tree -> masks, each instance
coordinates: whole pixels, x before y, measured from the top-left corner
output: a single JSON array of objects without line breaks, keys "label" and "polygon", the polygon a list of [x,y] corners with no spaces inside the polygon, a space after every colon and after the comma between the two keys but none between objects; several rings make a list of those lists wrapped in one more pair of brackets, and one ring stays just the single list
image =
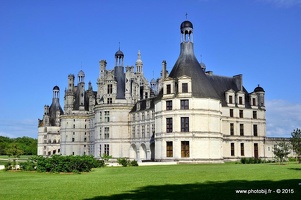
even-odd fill
[{"label": "tree", "polygon": [[8,156],[13,156],[11,157],[17,158],[24,153],[22,149],[21,149],[17,143],[11,143],[11,145],[10,143],[6,149],[6,152]]},{"label": "tree", "polygon": [[291,143],[293,147],[294,152],[297,154],[298,162],[301,163],[301,130],[297,128],[297,129],[292,132],[291,134],[292,138],[291,139]]},{"label": "tree", "polygon": [[281,142],[277,142],[274,147],[273,152],[275,156],[279,159],[279,164],[281,164],[284,160],[290,153],[290,150],[291,148],[289,143],[283,140]]}]

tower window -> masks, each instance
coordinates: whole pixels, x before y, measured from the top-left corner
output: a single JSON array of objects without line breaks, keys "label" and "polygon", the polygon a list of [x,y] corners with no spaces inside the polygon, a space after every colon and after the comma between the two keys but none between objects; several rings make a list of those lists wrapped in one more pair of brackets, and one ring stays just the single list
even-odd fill
[{"label": "tower window", "polygon": [[182,83],[182,93],[188,93],[188,83]]},{"label": "tower window", "polygon": [[171,94],[171,85],[169,84],[167,85],[166,86],[166,94]]},{"label": "tower window", "polygon": [[189,157],[189,141],[181,141],[181,157]]},{"label": "tower window", "polygon": [[181,132],[189,132],[189,117],[181,117]]},{"label": "tower window", "polygon": [[242,118],[243,118],[243,110],[239,110],[239,117]]},{"label": "tower window", "polygon": [[252,105],[255,106],[256,106],[256,99],[254,98],[252,98]]},{"label": "tower window", "polygon": [[170,100],[168,101],[166,101],[166,110],[172,110],[172,101]]},{"label": "tower window", "polygon": [[171,141],[167,141],[166,144],[166,157],[173,157],[173,142]]},{"label": "tower window", "polygon": [[166,132],[169,133],[173,131],[173,123],[172,118],[166,118]]},{"label": "tower window", "polygon": [[230,117],[234,117],[233,110],[234,109],[230,109]]},{"label": "tower window", "polygon": [[107,104],[112,104],[112,98],[107,98]]},{"label": "tower window", "polygon": [[110,120],[110,112],[109,111],[105,111],[105,122],[109,122]]},{"label": "tower window", "polygon": [[109,139],[109,127],[105,127],[104,130],[104,135],[105,139]]},{"label": "tower window", "polygon": [[109,155],[109,149],[110,151],[109,144],[104,144],[104,153],[105,155]]},{"label": "tower window", "polygon": [[189,109],[189,100],[185,99],[187,100],[181,100],[181,109]]}]

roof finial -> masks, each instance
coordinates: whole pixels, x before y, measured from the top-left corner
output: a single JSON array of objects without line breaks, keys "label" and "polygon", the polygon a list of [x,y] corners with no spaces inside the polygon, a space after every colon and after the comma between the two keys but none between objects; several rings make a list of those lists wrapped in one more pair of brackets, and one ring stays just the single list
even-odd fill
[{"label": "roof finial", "polygon": [[119,43],[119,51],[120,49],[120,41]]},{"label": "roof finial", "polygon": [[201,59],[201,63],[202,61],[202,54],[200,55]]},{"label": "roof finial", "polygon": [[185,15],[186,16],[186,20],[188,15],[187,13],[187,11]]}]

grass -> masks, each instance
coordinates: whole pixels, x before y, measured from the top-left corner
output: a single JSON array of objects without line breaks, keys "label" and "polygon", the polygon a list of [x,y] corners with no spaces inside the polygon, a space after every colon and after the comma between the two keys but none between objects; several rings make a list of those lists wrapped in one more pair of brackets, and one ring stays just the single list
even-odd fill
[{"label": "grass", "polygon": [[[182,165],[131,167],[110,167],[95,169],[90,173],[76,174],[56,174],[29,172],[0,172],[0,198],[5,199],[109,199],[212,199],[301,199],[301,165],[291,163],[287,165],[267,164],[254,164],[250,165],[234,164]],[[294,189],[294,194],[277,194],[275,191],[270,194],[236,194],[234,191],[239,189],[252,190],[259,189],[270,189],[274,191],[277,189]],[[288,192],[288,190],[282,190],[281,192]]]}]

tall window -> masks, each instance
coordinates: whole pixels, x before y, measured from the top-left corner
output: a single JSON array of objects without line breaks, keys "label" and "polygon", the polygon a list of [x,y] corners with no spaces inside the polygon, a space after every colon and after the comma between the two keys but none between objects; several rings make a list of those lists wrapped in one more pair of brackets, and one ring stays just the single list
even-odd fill
[{"label": "tall window", "polygon": [[242,118],[243,118],[243,110],[239,110],[239,117]]},{"label": "tall window", "polygon": [[109,127],[105,127],[104,130],[104,135],[105,139],[109,139]]},{"label": "tall window", "polygon": [[189,100],[181,100],[181,109],[189,109]]},{"label": "tall window", "polygon": [[244,156],[244,143],[242,143],[240,144],[241,150],[241,156]]},{"label": "tall window", "polygon": [[109,155],[109,149],[110,151],[109,147],[109,144],[104,144],[104,153],[105,155]]},{"label": "tall window", "polygon": [[229,104],[233,104],[233,96],[231,95],[229,95]]},{"label": "tall window", "polygon": [[257,111],[253,111],[253,119],[257,119]]},{"label": "tall window", "polygon": [[256,106],[256,98],[252,98],[252,105],[255,106]]},{"label": "tall window", "polygon": [[107,87],[107,92],[108,94],[112,94],[112,84],[108,84]]},{"label": "tall window", "polygon": [[231,156],[235,156],[234,143],[231,143]]},{"label": "tall window", "polygon": [[100,140],[102,137],[102,128],[101,127],[99,128],[100,134]]},{"label": "tall window", "polygon": [[166,86],[166,94],[171,94],[171,86],[172,85],[168,84]]},{"label": "tall window", "polygon": [[99,117],[101,123],[102,121],[102,112],[100,110],[100,114]]},{"label": "tall window", "polygon": [[230,123],[230,135],[234,135],[234,123]]},{"label": "tall window", "polygon": [[254,136],[258,136],[258,129],[256,124],[254,124],[253,127],[253,134]]},{"label": "tall window", "polygon": [[171,141],[167,141],[166,144],[166,157],[173,157],[173,142]]},{"label": "tall window", "polygon": [[244,134],[244,124],[240,124],[240,136],[243,136]]},{"label": "tall window", "polygon": [[258,158],[258,143],[254,143],[254,156],[257,160]]},{"label": "tall window", "polygon": [[110,111],[105,111],[105,122],[109,122],[110,120]]},{"label": "tall window", "polygon": [[241,97],[239,97],[239,104],[242,105],[243,103],[243,98]]},{"label": "tall window", "polygon": [[144,112],[140,113],[142,114],[142,120],[145,120],[145,113]]},{"label": "tall window", "polygon": [[234,109],[230,109],[230,117],[234,117],[233,110]]},{"label": "tall window", "polygon": [[188,83],[182,83],[182,93],[188,93]]},{"label": "tall window", "polygon": [[166,101],[166,110],[172,110],[172,101],[170,100],[168,101]]},{"label": "tall window", "polygon": [[189,157],[189,141],[181,141],[181,157]]},{"label": "tall window", "polygon": [[143,124],[141,128],[142,130],[142,138],[145,138],[145,126]]},{"label": "tall window", "polygon": [[189,132],[189,117],[181,117],[181,132]]},{"label": "tall window", "polygon": [[169,133],[173,131],[173,123],[171,122],[173,122],[172,119],[173,118],[166,118],[166,132]]}]

